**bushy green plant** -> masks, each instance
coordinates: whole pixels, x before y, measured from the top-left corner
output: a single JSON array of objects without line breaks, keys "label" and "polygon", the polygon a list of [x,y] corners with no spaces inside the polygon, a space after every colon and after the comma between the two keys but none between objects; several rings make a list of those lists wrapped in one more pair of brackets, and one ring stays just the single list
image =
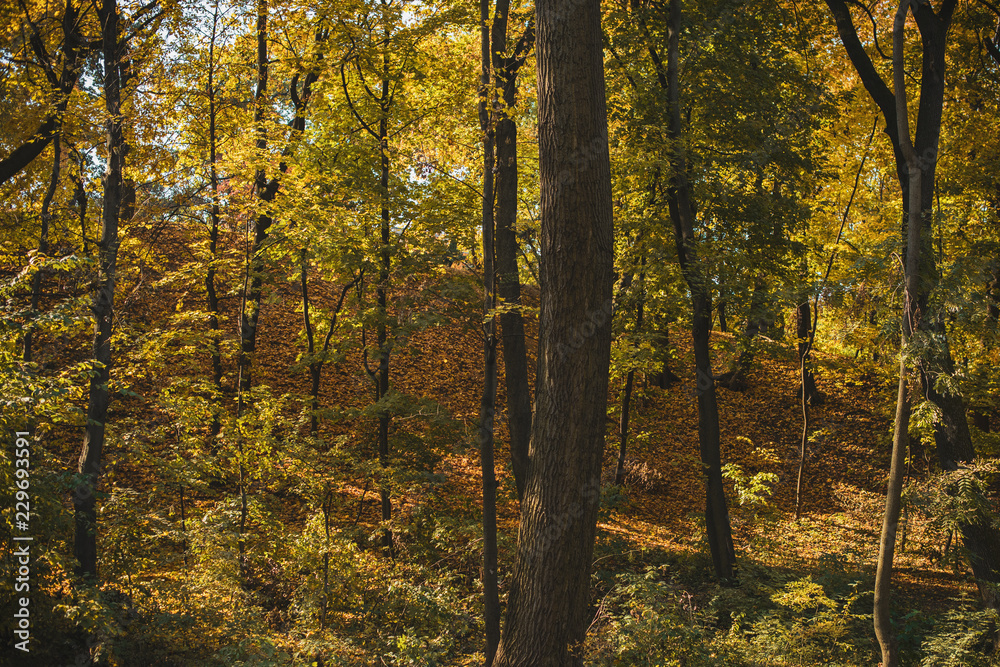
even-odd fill
[{"label": "bushy green plant", "polygon": [[998,621],[1000,617],[995,609],[978,610],[966,599],[954,600],[955,606],[947,611],[935,624],[931,634],[924,639],[921,646],[922,657],[919,667],[988,667],[1000,664],[1000,655],[998,655]]}]

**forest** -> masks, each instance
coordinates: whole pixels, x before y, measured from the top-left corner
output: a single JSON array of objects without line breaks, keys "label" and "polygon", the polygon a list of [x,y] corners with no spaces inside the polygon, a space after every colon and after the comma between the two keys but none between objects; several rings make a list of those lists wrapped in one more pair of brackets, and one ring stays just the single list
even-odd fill
[{"label": "forest", "polygon": [[990,0],[479,0],[0,0],[0,616],[0,666],[639,667],[859,665],[1000,666],[1000,7]]}]

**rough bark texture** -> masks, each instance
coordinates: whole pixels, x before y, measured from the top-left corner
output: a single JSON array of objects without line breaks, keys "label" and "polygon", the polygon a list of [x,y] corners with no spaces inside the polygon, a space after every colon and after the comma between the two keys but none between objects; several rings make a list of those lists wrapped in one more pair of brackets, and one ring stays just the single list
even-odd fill
[{"label": "rough bark texture", "polygon": [[99,276],[92,309],[95,319],[93,358],[101,366],[91,378],[87,414],[87,424],[77,471],[85,478],[74,492],[75,528],[74,554],[79,563],[78,574],[97,577],[96,510],[96,488],[100,474],[110,396],[108,387],[112,358],[111,339],[113,318],[120,208],[122,196],[126,149],[121,112],[121,96],[119,14],[116,0],[103,0],[98,10],[102,28],[102,45],[104,60],[104,86],[106,107],[107,163],[103,186],[104,190],[101,236],[98,243]]},{"label": "rough bark texture", "polygon": [[583,664],[578,650],[587,629],[590,568],[596,531],[610,358],[613,244],[612,209],[599,1],[541,0],[536,3],[542,258],[540,269],[541,302],[535,415],[529,452],[529,465],[505,624],[495,664],[501,667],[557,667]]}]

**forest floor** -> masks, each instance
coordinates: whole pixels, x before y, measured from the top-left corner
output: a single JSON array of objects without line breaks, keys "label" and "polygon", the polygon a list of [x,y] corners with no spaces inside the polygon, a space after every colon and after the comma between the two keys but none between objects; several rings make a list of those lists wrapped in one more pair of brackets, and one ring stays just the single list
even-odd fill
[{"label": "forest floor", "polygon": [[[802,518],[794,519],[803,409],[796,393],[799,370],[791,344],[761,342],[744,391],[718,390],[724,462],[737,465],[745,474],[774,473],[773,496],[761,492],[740,506],[732,480],[727,483],[737,556],[748,572],[765,567],[796,573],[822,573],[826,567],[873,577],[888,466],[895,381],[871,364],[816,351],[816,381],[826,400],[810,409],[809,445],[802,487]],[[704,484],[700,469],[693,363],[689,336],[675,324],[669,334],[675,350],[670,366],[681,380],[665,389],[653,386],[638,372],[627,453],[629,474],[624,488],[605,495],[598,528],[597,568],[625,567],[636,558],[648,564],[651,552],[698,560],[704,581],[711,578],[703,525]],[[482,376],[481,318],[476,298],[452,298],[429,278],[406,283],[393,294],[393,303],[421,302],[413,308],[447,317],[410,335],[392,357],[392,384],[401,393],[435,401],[458,428],[450,431],[453,442],[435,443],[440,454],[433,468],[438,480],[432,492],[407,494],[393,500],[397,524],[413,523],[416,511],[477,521],[481,506],[481,472],[478,452],[469,446],[478,418]],[[967,573],[944,563],[944,543],[917,513],[910,511],[896,560],[898,606],[932,615],[947,608],[955,596],[976,593]],[[305,395],[308,390],[308,374],[289,372],[301,350],[301,312],[295,283],[281,280],[271,287],[261,312],[254,382],[269,386],[272,395]],[[376,487],[362,477],[338,481],[331,525],[355,527],[355,533],[375,535],[379,529],[380,505]],[[325,369],[320,404],[362,410],[371,402],[371,383],[360,370],[359,353],[354,349]],[[517,504],[509,469],[501,358],[497,432],[502,570],[506,571],[516,546]],[[117,441],[107,452],[115,486],[139,489],[168,486],[155,481],[154,461],[169,455],[167,440],[151,444],[151,456],[138,463]],[[130,292],[131,311],[146,331],[169,329],[168,319],[187,293],[156,290]],[[127,422],[142,421],[152,430],[172,423],[146,403],[166,376],[152,374],[132,380],[139,398],[119,399],[112,416]],[[270,493],[286,530],[301,531],[316,507],[288,484]],[[623,380],[611,378],[604,482],[613,481]],[[188,523],[207,518],[211,508],[236,490],[203,484],[188,491]],[[321,437],[365,440],[374,420],[361,415],[321,429]],[[137,573],[137,580],[166,582],[184,579],[186,563],[176,558]],[[736,343],[731,334],[713,332],[716,373],[726,367]],[[315,307],[332,308],[342,286],[317,281],[310,288]],[[67,433],[57,441],[56,454],[70,470],[80,450],[76,438]],[[233,333],[240,303],[233,297],[223,301],[223,328]],[[917,479],[929,472],[928,459],[914,451],[908,475]],[[205,646],[225,647],[222,630],[204,632]],[[416,422],[400,418],[392,429],[422,433]],[[535,320],[527,317],[529,352],[537,345]],[[183,372],[207,374],[207,354],[201,360]],[[450,269],[450,276],[475,285],[468,270]],[[176,600],[162,604],[188,608],[191,601],[178,591]],[[537,306],[537,290],[526,289],[527,306]],[[225,369],[230,382],[235,375],[235,361],[229,357]],[[469,583],[477,577],[473,548]],[[474,657],[478,639],[468,640]],[[232,612],[224,606],[216,611],[224,616]],[[177,521],[176,506],[167,517]]]}]

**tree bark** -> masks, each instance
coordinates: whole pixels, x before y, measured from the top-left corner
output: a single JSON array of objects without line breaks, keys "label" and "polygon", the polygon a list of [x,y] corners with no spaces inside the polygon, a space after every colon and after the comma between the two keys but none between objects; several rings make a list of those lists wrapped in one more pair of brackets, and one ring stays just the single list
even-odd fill
[{"label": "tree bark", "polygon": [[920,204],[922,184],[922,167],[910,139],[907,97],[904,74],[904,30],[910,0],[901,0],[894,20],[893,37],[893,66],[897,119],[901,151],[907,163],[910,187],[908,192],[909,202],[906,226],[907,234],[906,260],[904,266],[904,302],[900,359],[900,371],[890,469],[877,566],[874,596],[873,621],[875,633],[881,649],[883,667],[899,667],[898,642],[891,627],[891,583],[896,535],[900,513],[910,410],[910,404],[907,392],[907,371],[906,358],[907,348],[923,314],[918,304],[920,273],[921,237],[924,226]]},{"label": "tree bark", "polygon": [[[917,3],[910,7],[922,39],[920,87],[916,129],[913,138],[905,137],[902,124],[905,114],[896,113],[903,84],[894,84],[895,96],[878,74],[859,39],[845,0],[827,0],[846,50],[867,89],[886,120],[886,133],[892,143],[898,178],[903,195],[903,208],[908,222],[911,206],[919,210],[920,235],[915,239],[908,237],[906,253],[913,247],[919,248],[920,262],[917,270],[920,276],[914,291],[914,307],[920,315],[915,321],[914,335],[934,339],[941,344],[922,345],[923,353],[916,365],[922,394],[939,409],[941,418],[935,426],[935,440],[942,470],[955,470],[959,463],[971,461],[975,455],[968,426],[965,401],[960,395],[943,394],[936,389],[931,379],[940,374],[951,376],[954,371],[947,335],[941,317],[928,311],[929,295],[940,279],[932,246],[932,207],[935,188],[935,174],[943,110],[946,39],[957,0],[942,0],[936,12],[931,3]],[[962,532],[984,605],[997,607],[996,585],[1000,580],[1000,561],[993,555],[1000,552],[1000,532],[980,522],[967,527]],[[914,172],[903,151],[906,143],[911,143],[918,171]],[[920,178],[919,197],[909,196],[915,173]]]},{"label": "tree bark", "polygon": [[503,667],[559,667],[583,664],[579,650],[587,630],[590,569],[596,530],[605,426],[610,358],[613,250],[612,206],[599,1],[540,0],[536,3],[540,177],[541,190],[540,343],[535,412],[517,550],[502,638],[494,664]]},{"label": "tree bark", "polygon": [[746,373],[754,361],[753,343],[757,336],[767,331],[768,325],[768,302],[767,285],[759,275],[754,282],[754,287],[751,297],[751,302],[746,324],[743,335],[743,346],[736,360],[728,371],[715,378],[718,385],[734,391],[742,391],[746,389]]},{"label": "tree bark", "polygon": [[521,298],[517,256],[518,244],[514,228],[517,204],[517,182],[516,125],[512,119],[500,117],[495,129],[497,158],[496,165],[496,259],[497,279],[496,292],[505,309],[500,314],[511,462],[519,501],[523,499],[532,419],[532,413],[524,322],[520,310]]},{"label": "tree bark", "polygon": [[519,246],[515,231],[518,193],[517,126],[510,113],[516,103],[519,71],[534,43],[534,27],[531,21],[513,48],[513,52],[508,55],[509,0],[498,0],[495,7],[491,38],[492,48],[491,61],[495,86],[502,91],[502,104],[497,104],[495,111],[494,143],[496,156],[494,165],[496,282],[496,293],[505,308],[500,315],[511,461],[519,502],[523,499],[532,416],[524,324],[520,309],[520,283],[517,257]]},{"label": "tree bark", "polygon": [[36,159],[61,131],[70,96],[77,83],[84,58],[89,48],[85,47],[83,37],[80,33],[81,24],[79,10],[74,7],[70,0],[66,0],[62,18],[63,48],[62,66],[58,75],[51,66],[58,59],[48,52],[35,23],[28,14],[24,17],[30,29],[29,42],[40,66],[45,72],[56,98],[56,104],[40,123],[38,130],[8,155],[0,161],[0,186],[7,182]]},{"label": "tree bark", "polygon": [[[625,387],[623,393],[619,430],[619,450],[616,467],[615,484],[620,487],[624,482],[625,474],[625,462],[629,429],[629,421],[631,401],[634,383],[635,369],[631,367],[627,374]],[[641,332],[643,326],[645,294],[645,275],[644,271],[640,273],[639,284],[640,293],[636,316],[635,333]],[[645,266],[645,256],[642,256],[642,265]]]},{"label": "tree bark", "polygon": [[800,367],[800,383],[798,394],[802,396],[803,386],[805,390],[805,399],[809,405],[815,405],[819,399],[819,395],[813,371],[809,368],[807,362],[811,351],[809,342],[812,329],[812,321],[813,317],[811,304],[808,295],[803,295],[803,300],[796,306],[796,332],[798,355]]},{"label": "tree bark", "polygon": [[[387,297],[391,265],[390,242],[389,178],[390,164],[388,149],[388,113],[389,93],[388,56],[386,52],[383,57],[382,99],[384,103],[379,123],[380,173],[380,186],[382,197],[380,231],[379,272],[376,290],[379,318],[377,325],[377,341],[380,353],[377,375],[376,402],[384,398],[389,391],[390,351],[387,341],[388,314]],[[391,415],[387,410],[382,410],[378,419],[378,446],[380,466],[385,471],[389,466],[389,450],[388,433]],[[389,485],[384,481],[380,486],[382,520],[385,524],[390,521],[392,516],[391,498]],[[387,526],[382,532],[382,547],[390,556],[393,552],[392,533]]]},{"label": "tree bark", "polygon": [[[218,34],[219,6],[217,1],[214,6],[212,31],[210,36],[208,77],[206,89],[209,105],[208,117],[209,127],[209,182],[212,199],[210,211],[209,250],[209,263],[205,278],[205,285],[209,310],[209,324],[211,340],[209,345],[212,367],[212,380],[217,392],[222,393],[222,368],[220,344],[221,333],[218,314],[219,302],[216,287],[216,262],[218,258],[218,240],[221,215],[221,208],[219,202],[219,182],[217,162],[218,156],[216,91],[214,79],[215,69],[215,45]],[[213,413],[210,431],[211,444],[210,448],[213,454],[218,454],[218,437],[221,430],[221,422],[217,409]]]},{"label": "tree bark", "polygon": [[119,12],[116,0],[103,0],[98,10],[102,28],[105,104],[108,117],[105,123],[107,138],[107,165],[103,183],[104,193],[101,236],[98,245],[99,275],[92,308],[95,320],[93,357],[99,366],[91,377],[86,427],[78,468],[83,480],[74,493],[75,527],[74,554],[79,563],[76,573],[91,577],[97,577],[96,508],[96,488],[100,476],[107,418],[110,399],[109,384],[112,359],[111,339],[113,319],[120,208],[122,199],[125,158],[128,148],[124,135],[121,111],[121,93]]},{"label": "tree bark", "polygon": [[[722,580],[731,580],[735,573],[735,554],[721,468],[721,439],[715,384],[711,369],[710,346],[711,302],[710,283],[697,256],[693,213],[687,176],[686,156],[679,146],[672,156],[673,178],[668,190],[670,215],[674,225],[678,256],[682,271],[691,292],[693,315],[692,334],[696,366],[700,453],[706,476],[706,527],[716,575]],[[683,136],[679,94],[679,37],[681,25],[681,0],[670,0],[669,11],[668,58],[666,71],[670,138],[682,147]]]},{"label": "tree bark", "polygon": [[[481,203],[483,258],[483,331],[484,383],[480,408],[479,444],[481,463],[483,507],[483,552],[481,577],[484,595],[485,649],[485,664],[489,667],[493,664],[500,639],[500,606],[498,582],[498,566],[496,478],[494,455],[494,419],[497,395],[498,374],[496,354],[497,343],[495,310],[496,304],[495,231],[494,210],[495,156],[494,113],[497,107],[492,74],[493,58],[490,52],[500,49],[499,45],[491,44],[489,0],[480,0],[481,72],[478,112],[484,147],[482,199]],[[501,7],[499,1],[496,14],[500,15]],[[506,11],[500,21],[506,22]]]}]

